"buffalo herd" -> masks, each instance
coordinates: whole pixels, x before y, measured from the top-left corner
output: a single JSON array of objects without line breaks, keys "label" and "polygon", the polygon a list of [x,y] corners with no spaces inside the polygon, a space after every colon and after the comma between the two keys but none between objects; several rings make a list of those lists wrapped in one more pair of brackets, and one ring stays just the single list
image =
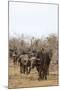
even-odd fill
[{"label": "buffalo herd", "polygon": [[43,79],[47,80],[47,77],[49,70],[50,63],[52,55],[52,50],[48,50],[48,51],[43,48],[40,48],[42,49],[38,51],[34,50],[36,51],[33,50],[29,52],[23,52],[25,51],[21,52],[23,53],[17,54],[17,52],[13,52],[12,58],[13,56],[13,61],[14,65],[17,64],[19,64],[20,68],[20,73],[29,74],[30,74],[31,70],[35,68],[36,68],[36,69],[38,73],[38,77],[39,75],[38,80],[45,80]]}]

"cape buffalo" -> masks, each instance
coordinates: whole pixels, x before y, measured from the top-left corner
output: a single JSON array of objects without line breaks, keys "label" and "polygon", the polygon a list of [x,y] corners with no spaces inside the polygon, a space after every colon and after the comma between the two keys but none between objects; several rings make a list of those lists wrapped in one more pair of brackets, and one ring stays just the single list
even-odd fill
[{"label": "cape buffalo", "polygon": [[37,52],[37,55],[32,65],[34,67],[35,66],[38,72],[39,77],[38,80],[43,79],[47,79],[47,75],[50,63],[51,59],[51,55],[52,55],[51,51],[46,52],[48,51],[44,51],[44,49],[40,50],[42,51]]},{"label": "cape buffalo", "polygon": [[27,54],[22,54],[22,56],[21,54],[19,58],[20,68],[20,72],[25,74],[26,72],[27,74],[30,73],[31,65],[31,63]]}]

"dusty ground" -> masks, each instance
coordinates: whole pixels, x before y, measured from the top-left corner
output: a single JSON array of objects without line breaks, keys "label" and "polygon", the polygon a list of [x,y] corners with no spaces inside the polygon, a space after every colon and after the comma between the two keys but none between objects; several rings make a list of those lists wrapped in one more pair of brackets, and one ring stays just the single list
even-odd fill
[{"label": "dusty ground", "polygon": [[27,87],[31,87],[44,86],[49,86],[58,85],[58,75],[56,74],[51,74],[51,71],[48,77],[48,80],[44,80],[38,81],[38,74],[36,70],[37,69],[33,69],[30,74],[31,75],[25,75],[27,74],[23,75],[25,74],[20,74],[20,70],[18,65],[14,67],[13,63],[11,62],[9,62],[9,79],[8,83],[9,83],[8,87],[11,88],[18,88]]}]

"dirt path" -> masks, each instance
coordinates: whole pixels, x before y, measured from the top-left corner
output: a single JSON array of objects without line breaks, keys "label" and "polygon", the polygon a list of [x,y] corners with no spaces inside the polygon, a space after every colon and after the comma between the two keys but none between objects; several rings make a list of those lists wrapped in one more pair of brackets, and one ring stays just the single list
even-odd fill
[{"label": "dirt path", "polygon": [[20,74],[20,71],[19,66],[15,66],[15,68],[12,63],[9,65],[9,79],[8,83],[9,81],[9,86],[7,87],[12,88],[18,88],[27,87],[31,87],[44,86],[51,86],[58,85],[58,75],[53,74],[49,74],[48,79],[49,80],[42,80],[38,81],[38,74],[36,70],[37,69],[30,71],[32,72],[28,75]]}]

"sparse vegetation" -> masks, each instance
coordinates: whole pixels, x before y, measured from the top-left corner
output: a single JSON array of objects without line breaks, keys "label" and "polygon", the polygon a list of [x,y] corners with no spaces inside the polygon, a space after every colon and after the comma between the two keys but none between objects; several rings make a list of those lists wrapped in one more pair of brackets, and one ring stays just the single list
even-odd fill
[{"label": "sparse vegetation", "polygon": [[[10,55],[10,50],[17,50],[15,51],[19,54],[23,51],[28,52],[30,49],[30,51],[33,50],[39,51],[42,47],[46,50],[50,50],[51,49],[53,54],[49,70],[49,73],[51,73],[48,78],[48,80],[43,82],[44,81],[40,81],[40,82],[34,79],[36,78],[33,77],[37,77],[37,73],[36,72],[35,74],[36,70],[32,71],[30,76],[24,76],[24,80],[23,77],[23,75],[21,75],[19,69],[21,68],[18,66],[14,68],[13,64],[11,60],[13,58],[10,58],[10,56],[9,57],[9,88],[22,87],[38,86],[44,86],[46,82],[46,86],[51,85],[58,85],[58,57],[59,59],[58,52],[58,36],[54,34],[52,34],[47,37],[43,38],[34,38],[36,37],[29,38],[29,36],[26,40],[24,36],[24,35],[20,37],[17,38],[17,37],[10,38],[9,41],[9,55]],[[31,85],[28,83],[33,83]],[[25,81],[24,83],[22,82]],[[49,85],[48,83],[49,81]]]},{"label": "sparse vegetation", "polygon": [[[27,38],[26,40],[23,34],[22,36],[17,38],[17,37],[14,38],[10,38],[9,41],[9,49],[12,49],[17,51],[18,53],[18,54],[22,52],[23,51],[28,52],[30,50],[37,50],[37,51],[41,49],[42,47],[46,49],[47,50],[51,49],[53,53],[52,60],[51,59],[51,64],[53,64],[57,65],[58,63],[58,36],[54,34],[52,34],[47,37],[43,39],[41,38],[42,39],[33,37],[29,39]],[[53,70],[57,70],[53,67],[51,67],[55,69]]]}]

